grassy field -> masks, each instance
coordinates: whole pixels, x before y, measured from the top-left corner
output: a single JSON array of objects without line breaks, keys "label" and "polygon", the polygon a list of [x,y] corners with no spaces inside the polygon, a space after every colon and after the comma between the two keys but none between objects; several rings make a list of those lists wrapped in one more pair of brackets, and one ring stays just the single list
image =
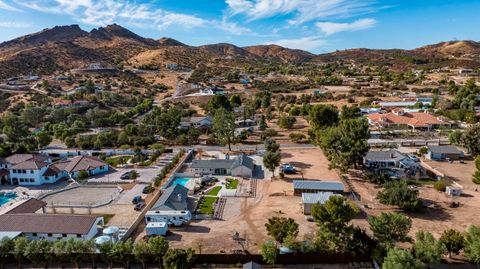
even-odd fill
[{"label": "grassy field", "polygon": [[205,195],[216,196],[217,196],[220,191],[222,187],[221,186],[217,186],[213,188]]},{"label": "grassy field", "polygon": [[214,208],[213,206],[215,202],[216,202],[218,198],[216,197],[210,197],[204,196],[200,205],[199,204],[198,212],[201,214],[214,214]]},{"label": "grassy field", "polygon": [[228,178],[226,180],[226,188],[229,189],[237,189],[237,188],[239,181],[238,179]]}]

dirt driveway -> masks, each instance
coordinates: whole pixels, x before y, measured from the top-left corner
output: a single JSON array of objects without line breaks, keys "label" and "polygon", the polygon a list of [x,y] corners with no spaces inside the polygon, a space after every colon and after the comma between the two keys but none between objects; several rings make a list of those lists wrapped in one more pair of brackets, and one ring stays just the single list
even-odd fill
[{"label": "dirt driveway", "polygon": [[[476,185],[470,180],[474,170],[473,161],[466,161],[465,164],[458,163],[438,162],[427,161],[427,163],[447,176],[453,179],[463,186],[464,195],[457,197],[452,197],[443,192],[438,192],[430,185],[418,187],[421,198],[430,205],[419,212],[412,214],[407,214],[413,219],[413,226],[410,234],[414,236],[416,232],[421,230],[431,232],[437,237],[441,235],[443,231],[450,228],[454,228],[464,232],[471,224],[480,225],[480,219],[477,212],[480,212],[480,193],[475,191]],[[368,204],[369,208],[365,211],[370,215],[377,215],[383,212],[396,210],[392,208],[381,204],[374,198],[381,188],[358,178],[354,178],[353,183],[357,191],[361,195],[363,204]],[[358,220],[357,223],[364,228],[369,228],[365,220]],[[448,205],[453,202],[457,202],[461,205],[457,208],[452,208]]]},{"label": "dirt driveway", "polygon": [[[301,197],[293,196],[293,188],[292,179],[296,177],[301,179],[301,175],[295,175],[284,180],[257,180],[257,196],[253,198],[227,198],[227,202],[222,220],[205,220],[192,222],[188,227],[170,229],[174,234],[166,238],[170,240],[171,245],[175,247],[192,247],[203,253],[218,253],[222,251],[228,253],[234,250],[242,249],[240,245],[232,239],[233,233],[238,232],[241,238],[246,239],[246,249],[253,253],[258,253],[261,244],[268,238],[266,230],[264,225],[271,216],[291,217],[299,224],[300,228],[298,239],[302,239],[306,236],[311,235],[316,231],[315,223],[307,221],[301,210]],[[289,162],[303,169],[305,179],[324,179],[335,180],[339,178],[335,172],[328,170],[328,163],[319,149],[286,149],[281,151],[283,156],[282,162]]]}]

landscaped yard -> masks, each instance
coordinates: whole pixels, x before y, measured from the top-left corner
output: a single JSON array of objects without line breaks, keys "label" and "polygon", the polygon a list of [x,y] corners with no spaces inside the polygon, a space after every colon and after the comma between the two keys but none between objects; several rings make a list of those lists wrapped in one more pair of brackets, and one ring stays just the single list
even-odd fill
[{"label": "landscaped yard", "polygon": [[220,191],[222,187],[220,186],[216,186],[210,190],[206,195],[215,196],[217,196]]},{"label": "landscaped yard", "polygon": [[115,157],[111,157],[106,159],[105,161],[110,165],[114,167],[116,167],[120,165],[125,164],[133,157],[131,156],[117,156]]},{"label": "landscaped yard", "polygon": [[204,196],[200,205],[199,204],[198,212],[201,214],[214,214],[214,208],[213,206],[216,201],[219,198],[215,197]]},{"label": "landscaped yard", "polygon": [[237,179],[231,178],[227,178],[226,181],[226,188],[229,189],[237,189],[238,184],[239,180]]}]

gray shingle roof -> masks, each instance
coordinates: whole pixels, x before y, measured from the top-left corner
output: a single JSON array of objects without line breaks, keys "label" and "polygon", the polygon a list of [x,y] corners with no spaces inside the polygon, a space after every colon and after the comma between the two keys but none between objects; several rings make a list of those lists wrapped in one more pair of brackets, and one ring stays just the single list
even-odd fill
[{"label": "gray shingle roof", "polygon": [[328,201],[331,196],[335,196],[338,195],[331,192],[320,192],[318,193],[302,193],[302,200],[304,204],[314,204],[318,203],[323,204],[327,201]]},{"label": "gray shingle roof", "polygon": [[407,156],[403,154],[396,150],[388,150],[386,151],[369,151],[366,156],[365,159],[369,161],[382,161],[395,160],[399,161],[405,158],[407,158]]},{"label": "gray shingle roof", "polygon": [[300,180],[295,180],[294,179],[293,184],[294,189],[307,190],[329,191],[343,191],[344,187],[343,183],[334,181],[322,181]]},{"label": "gray shingle roof", "polygon": [[167,188],[154,205],[151,209],[152,211],[159,210],[175,210],[173,211],[187,210],[188,208],[187,200],[188,196],[188,188],[177,184]]},{"label": "gray shingle roof", "polygon": [[432,153],[449,154],[460,154],[462,153],[459,149],[454,146],[428,146],[428,150],[432,152]]},{"label": "gray shingle roof", "polygon": [[217,168],[232,169],[242,165],[251,169],[255,168],[254,167],[254,163],[253,159],[244,154],[242,154],[236,157],[237,158],[226,160],[228,159],[223,159],[201,160],[193,160],[191,166],[191,168],[196,168],[213,169]]}]

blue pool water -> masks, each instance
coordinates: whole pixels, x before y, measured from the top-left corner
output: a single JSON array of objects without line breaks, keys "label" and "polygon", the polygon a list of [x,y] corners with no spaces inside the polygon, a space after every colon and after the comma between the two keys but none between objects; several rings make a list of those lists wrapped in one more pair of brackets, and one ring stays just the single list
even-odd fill
[{"label": "blue pool water", "polygon": [[0,206],[7,203],[12,200],[16,198],[16,194],[14,193],[12,194],[0,194]]},{"label": "blue pool water", "polygon": [[173,186],[174,185],[178,185],[185,186],[190,179],[191,178],[175,178],[172,183],[171,185]]}]

